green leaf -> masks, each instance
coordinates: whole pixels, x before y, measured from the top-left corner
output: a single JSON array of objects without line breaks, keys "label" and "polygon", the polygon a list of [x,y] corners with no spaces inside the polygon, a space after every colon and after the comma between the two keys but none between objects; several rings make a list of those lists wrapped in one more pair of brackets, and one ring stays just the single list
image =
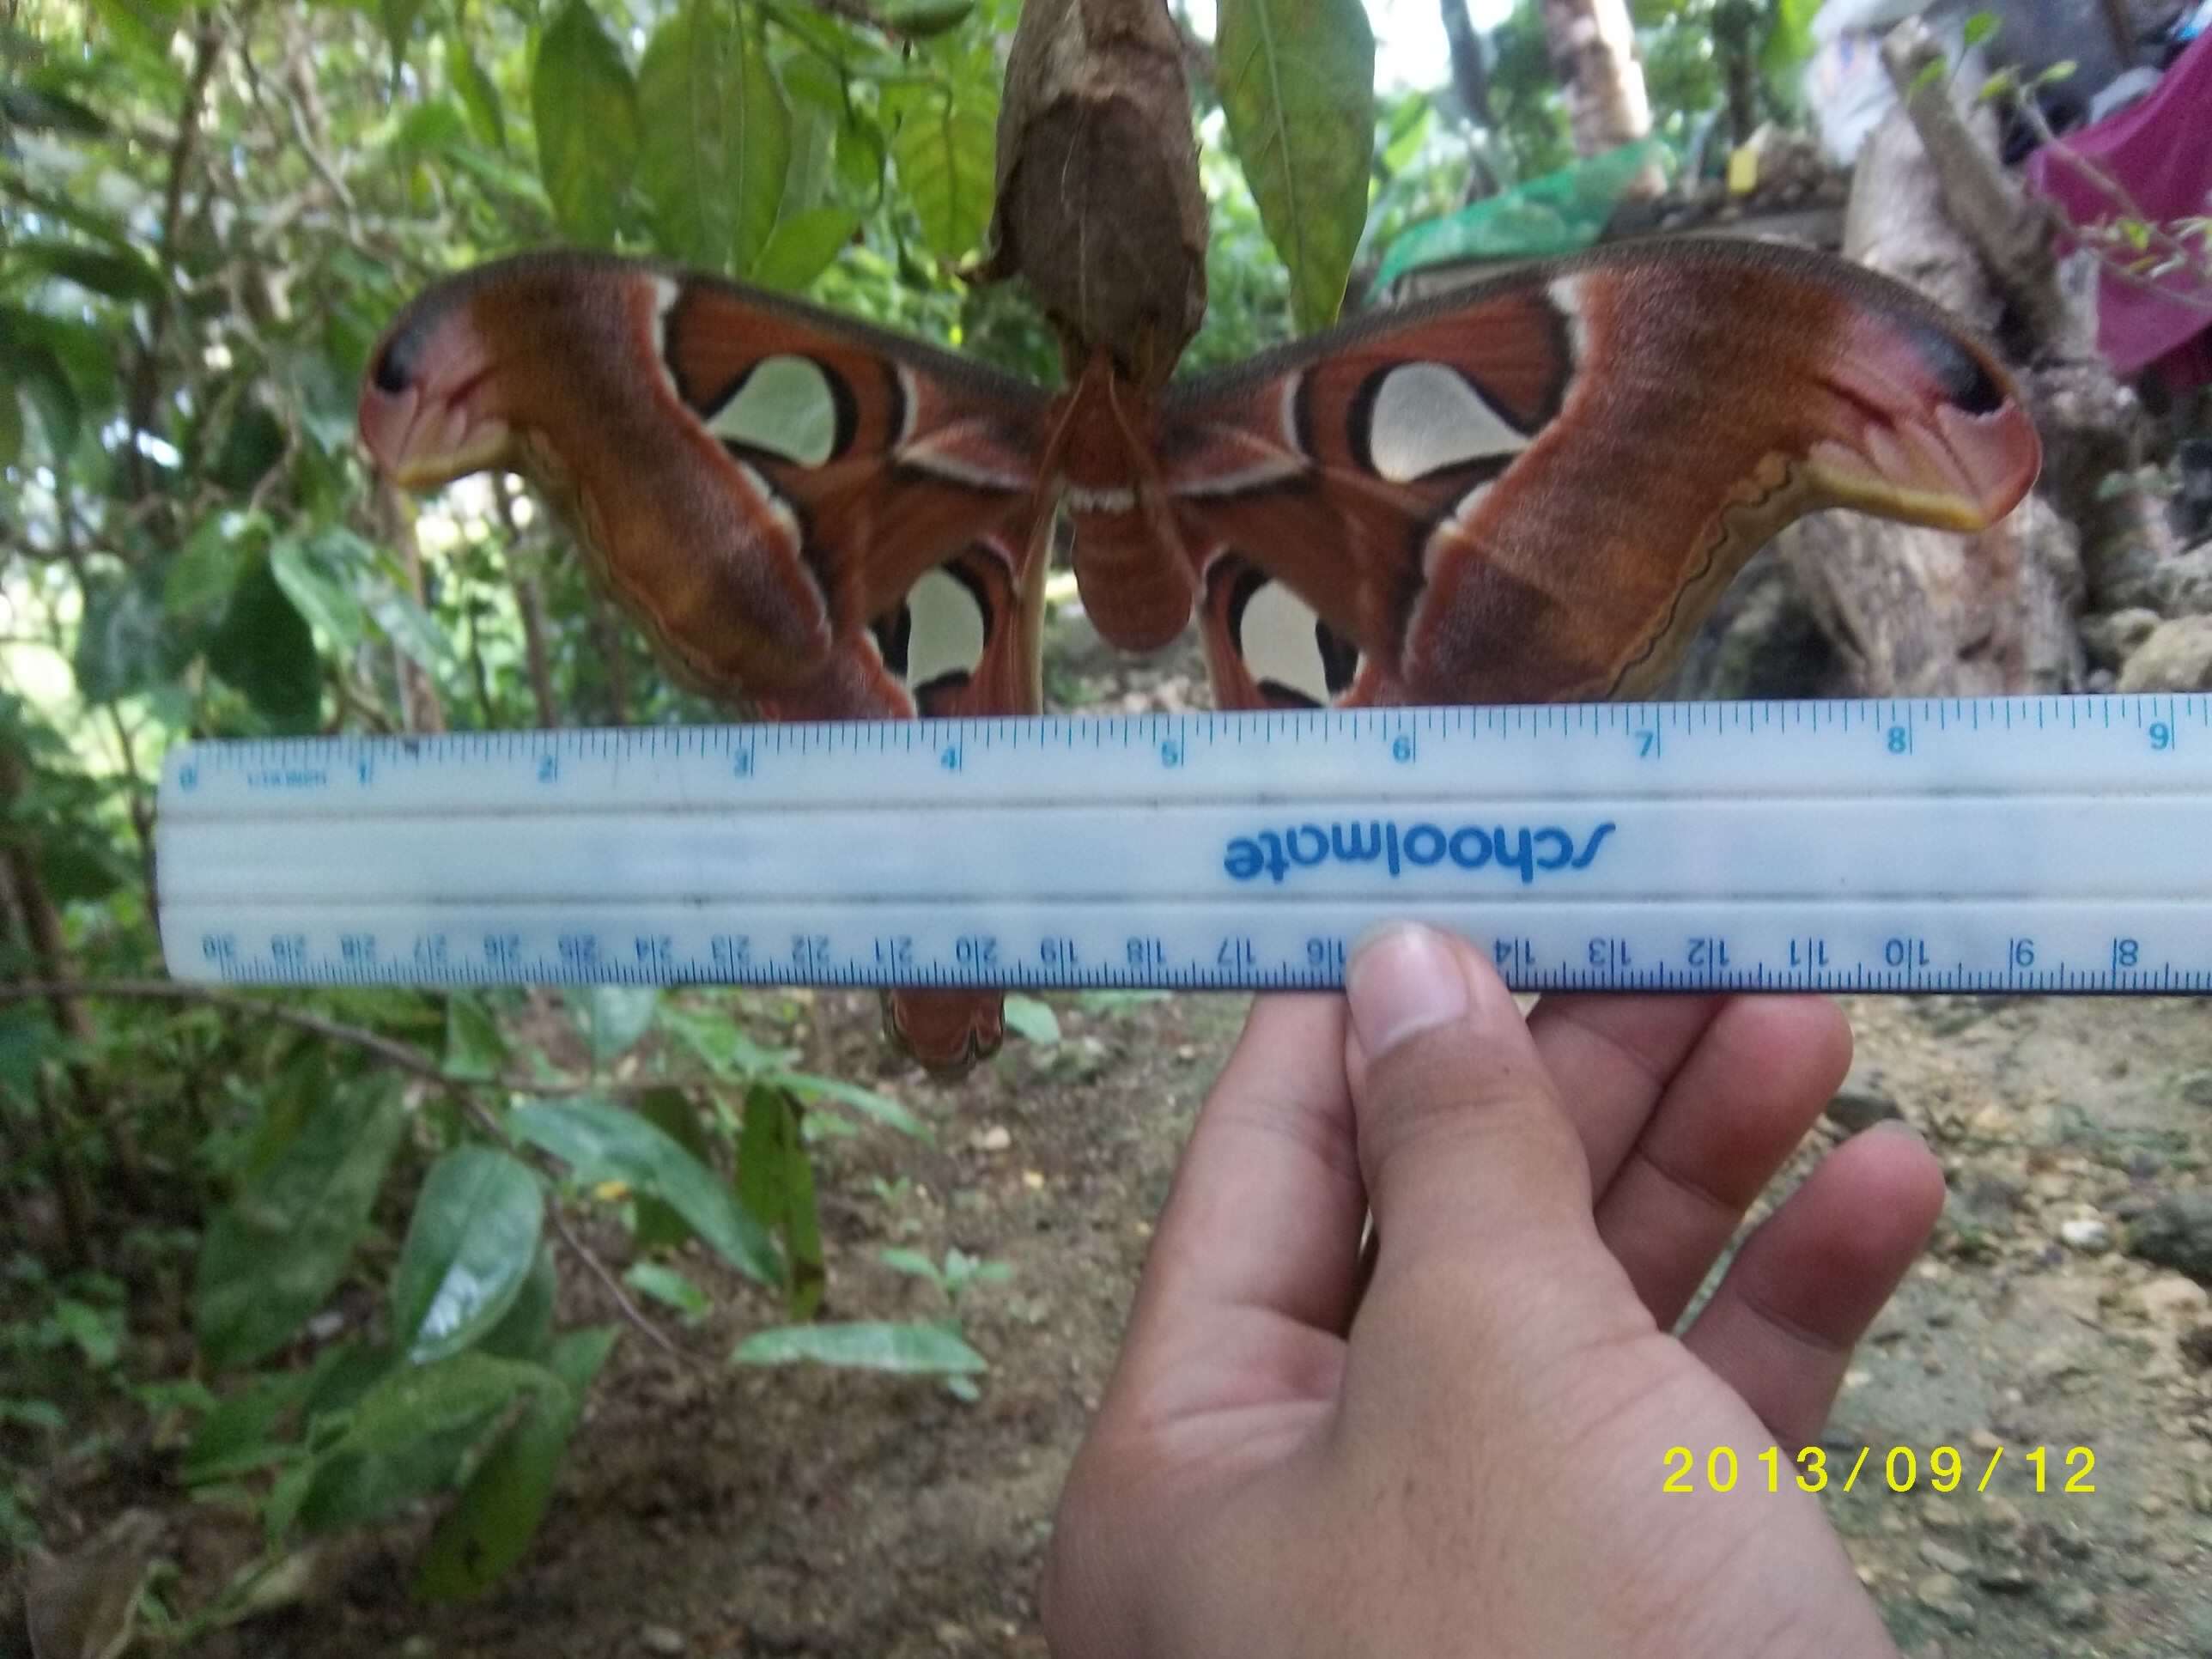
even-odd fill
[{"label": "green leaf", "polygon": [[54,131],[77,137],[97,138],[106,136],[107,123],[94,109],[52,86],[38,87],[19,83],[0,88],[0,114],[9,123],[21,129]]},{"label": "green leaf", "polygon": [[480,141],[495,149],[504,149],[507,141],[500,94],[458,27],[447,33],[443,44],[447,76],[467,114],[471,125]]},{"label": "green leaf", "polygon": [[269,568],[276,582],[298,613],[325,635],[331,645],[343,653],[360,644],[368,634],[368,620],[358,600],[342,579],[332,573],[320,550],[295,537],[283,535],[273,543],[268,553]]},{"label": "green leaf", "polygon": [[884,90],[884,110],[897,120],[890,145],[892,157],[929,248],[944,260],[959,260],[979,246],[988,228],[995,188],[995,154],[998,96],[994,83],[979,82],[954,92],[932,86],[895,86]]},{"label": "green leaf", "polygon": [[173,678],[189,659],[189,647],[169,626],[164,603],[164,573],[150,567],[120,578],[88,581],[83,594],[83,613],[72,665],[80,692],[88,702],[100,703],[137,693]]},{"label": "green leaf", "polygon": [[1054,1046],[1061,1041],[1061,1031],[1055,1014],[1049,1006],[1036,999],[1013,994],[1005,998],[1004,1019],[1006,1026],[1030,1042],[1042,1046]]},{"label": "green leaf", "polygon": [[788,292],[803,290],[835,261],[859,229],[862,216],[854,210],[832,205],[804,210],[778,222],[750,273],[750,280],[766,288]]},{"label": "green leaf", "polygon": [[928,1140],[934,1137],[929,1126],[901,1103],[878,1092],[842,1079],[777,1068],[765,1073],[760,1079],[791,1091],[804,1105],[824,1100],[842,1104],[878,1122],[919,1139]]},{"label": "green leaf", "polygon": [[739,1139],[737,1189],[739,1202],[765,1226],[782,1236],[787,1265],[787,1300],[795,1316],[806,1318],[820,1302],[826,1279],[811,1159],[800,1129],[799,1109],[786,1091],[769,1084],[756,1084],[747,1093]]},{"label": "green leaf", "polygon": [[378,10],[390,48],[395,72],[403,59],[416,20],[425,8],[427,0],[378,0]]},{"label": "green leaf", "polygon": [[536,1174],[510,1154],[489,1146],[464,1146],[447,1153],[433,1164],[421,1188],[391,1286],[392,1330],[413,1364],[428,1363],[468,1348],[500,1322],[524,1285],[538,1254],[544,1200]]},{"label": "green leaf", "polygon": [[322,673],[310,627],[278,583],[266,558],[256,559],[233,592],[231,602],[207,649],[207,664],[216,674],[243,694],[280,730],[305,731],[316,725],[321,702]]},{"label": "green leaf", "polygon": [[291,1457],[298,1449],[292,1441],[277,1437],[276,1427],[288,1413],[304,1403],[315,1374],[304,1369],[248,1377],[245,1385],[224,1398],[201,1424],[185,1455],[178,1474],[187,1486],[234,1479]]},{"label": "green leaf", "polygon": [[967,19],[975,10],[975,0],[885,0],[876,8],[876,15],[890,31],[912,38],[925,38],[951,30]]},{"label": "green leaf", "polygon": [[514,1109],[507,1121],[511,1132],[570,1164],[582,1180],[617,1179],[671,1204],[706,1243],[740,1271],[764,1285],[779,1285],[782,1276],[773,1242],[712,1172],[675,1141],[636,1115],[595,1101],[537,1102]]},{"label": "green leaf", "polygon": [[2000,29],[2000,19],[1995,12],[1978,11],[1970,15],[1963,25],[1963,47],[1969,49],[1994,36]]},{"label": "green leaf", "polygon": [[586,1042],[595,1066],[604,1066],[634,1047],[652,1027],[660,995],[658,987],[598,985],[568,993],[568,1008]]},{"label": "green leaf", "polygon": [[950,1376],[979,1373],[988,1370],[988,1361],[958,1335],[934,1323],[856,1322],[784,1326],[760,1331],[744,1340],[732,1353],[733,1364],[768,1366],[810,1362],[844,1368],[916,1375]]},{"label": "green leaf", "polygon": [[1267,234],[1289,269],[1295,314],[1302,331],[1315,331],[1334,321],[1365,221],[1374,129],[1374,42],[1362,0],[1221,0],[1216,43],[1219,88],[1231,143],[1242,164]]},{"label": "green leaf", "polygon": [[449,1077],[471,1080],[486,1080],[503,1074],[509,1062],[508,1049],[493,1012],[477,994],[463,992],[448,996],[446,1009],[447,1022],[442,1069]]},{"label": "green leaf", "polygon": [[40,1399],[21,1399],[0,1397],[0,1425],[11,1425],[43,1432],[58,1432],[67,1427],[68,1419],[60,1408],[49,1401]]},{"label": "green leaf", "polygon": [[[704,1127],[689,1095],[679,1088],[655,1089],[637,1098],[634,1109],[701,1162],[705,1164],[709,1150]],[[678,1246],[694,1236],[691,1227],[674,1208],[659,1198],[646,1195],[638,1200],[635,1233],[640,1249],[651,1249]]]},{"label": "green leaf", "polygon": [[468,118],[453,100],[434,97],[415,106],[401,122],[390,140],[390,149],[399,157],[416,159],[442,159],[469,143],[471,133]]},{"label": "green leaf", "polygon": [[864,113],[852,111],[840,134],[835,155],[835,167],[840,188],[849,201],[864,209],[871,209],[881,200],[888,149],[881,128]]},{"label": "green leaf", "polygon": [[0,470],[12,468],[20,461],[24,434],[24,416],[20,395],[12,383],[0,390]]},{"label": "green leaf", "polygon": [[480,1442],[493,1419],[521,1393],[566,1398],[568,1392],[560,1378],[542,1366],[471,1352],[392,1373],[361,1398],[343,1434],[315,1458],[292,1520],[309,1533],[325,1533],[383,1519],[416,1499],[451,1483],[469,1451]]},{"label": "green leaf", "polygon": [[759,41],[729,0],[685,0],[680,9],[658,27],[646,50],[639,73],[639,100],[654,116],[645,130],[639,161],[639,182],[651,204],[658,234],[668,252],[694,264],[736,275],[749,273],[771,234],[782,198],[791,143],[788,112]]},{"label": "green leaf", "polygon": [[25,337],[10,319],[0,315],[0,356],[15,387],[31,400],[50,456],[58,459],[67,457],[76,447],[82,428],[82,405],[74,384],[56,349],[43,341]]},{"label": "green leaf", "polygon": [[788,159],[778,222],[827,202],[839,181],[834,159],[840,131],[850,117],[845,81],[836,67],[811,56],[799,53],[785,60],[778,68],[780,84],[787,98],[790,121]]},{"label": "green leaf", "polygon": [[27,1096],[34,1085],[37,1072],[46,1058],[59,1050],[60,1041],[44,1008],[19,1003],[0,1006],[0,1083]]},{"label": "green leaf", "polygon": [[581,1413],[585,1395],[614,1346],[617,1333],[611,1327],[568,1333],[551,1349],[545,1364],[565,1387],[538,1391],[523,1413],[487,1455],[433,1531],[416,1578],[416,1593],[432,1602],[453,1600],[482,1592],[522,1558],[544,1519],[562,1457]]},{"label": "green leaf", "polygon": [[718,1078],[748,1080],[788,1061],[794,1051],[769,1049],[753,1040],[721,1006],[697,1006],[672,1001],[660,1011],[660,1024],[668,1035],[690,1049]]},{"label": "green leaf", "polygon": [[576,240],[600,246],[612,246],[621,199],[637,166],[641,139],[637,87],[619,46],[603,27],[586,0],[567,0],[541,38],[532,82],[532,104],[540,175],[560,228]]},{"label": "green leaf", "polygon": [[52,276],[66,280],[93,293],[127,302],[158,303],[166,287],[159,272],[142,256],[124,247],[94,248],[52,240],[28,240],[10,244],[7,255]]},{"label": "green leaf", "polygon": [[214,617],[234,588],[246,557],[266,532],[266,520],[259,514],[223,511],[207,515],[165,569],[162,605],[173,620],[193,621]]},{"label": "green leaf", "polygon": [[939,1267],[922,1253],[906,1247],[886,1247],[878,1253],[878,1259],[884,1265],[901,1273],[922,1279],[942,1290],[945,1277]]},{"label": "green leaf", "polygon": [[623,1282],[647,1297],[678,1311],[688,1324],[704,1317],[711,1305],[706,1294],[680,1271],[662,1263],[643,1260],[635,1262],[623,1274]]},{"label": "green leaf", "polygon": [[477,1344],[477,1351],[512,1358],[538,1360],[543,1357],[551,1339],[558,1292],[558,1272],[550,1243],[542,1242],[527,1276],[503,1318]]},{"label": "green leaf", "polygon": [[320,1106],[275,1160],[208,1224],[199,1258],[195,1297],[195,1327],[204,1359],[216,1369],[252,1364],[282,1346],[305,1319],[324,1303],[342,1277],[404,1127],[405,1114],[398,1086],[383,1082],[337,1092]]}]

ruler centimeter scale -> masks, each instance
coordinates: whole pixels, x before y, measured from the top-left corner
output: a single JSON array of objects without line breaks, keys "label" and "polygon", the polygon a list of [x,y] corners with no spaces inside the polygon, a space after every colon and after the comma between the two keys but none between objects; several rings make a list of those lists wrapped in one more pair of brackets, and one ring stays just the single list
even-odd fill
[{"label": "ruler centimeter scale", "polygon": [[2212,706],[2203,696],[1596,705],[665,728],[187,744],[166,760],[157,837],[161,933],[170,972],[193,981],[447,986],[517,981],[1249,989],[1338,986],[1351,944],[1376,923],[1415,917],[1476,939],[1519,989],[1788,988],[1891,992],[2212,993]]}]

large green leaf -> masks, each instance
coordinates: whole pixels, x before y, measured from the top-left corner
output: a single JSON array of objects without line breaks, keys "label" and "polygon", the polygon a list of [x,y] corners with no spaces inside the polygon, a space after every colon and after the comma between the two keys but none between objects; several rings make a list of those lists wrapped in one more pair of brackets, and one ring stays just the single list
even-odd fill
[{"label": "large green leaf", "polygon": [[310,628],[277,581],[266,558],[255,560],[234,591],[230,605],[207,648],[208,666],[246,696],[277,728],[296,732],[313,728],[319,712],[323,678]]},{"label": "large green leaf", "polygon": [[988,1369],[985,1358],[955,1333],[934,1324],[859,1322],[779,1327],[757,1332],[740,1343],[731,1356],[733,1363],[752,1365],[776,1365],[810,1362],[845,1368],[909,1374],[953,1376],[978,1373]]},{"label": "large green leaf", "polygon": [[391,1287],[393,1334],[415,1364],[427,1363],[466,1349],[497,1324],[519,1294],[533,1267],[543,1219],[544,1197],[538,1178],[530,1168],[504,1152],[488,1146],[464,1146],[446,1154],[433,1165],[420,1191]]},{"label": "large green leaf", "polygon": [[789,292],[801,291],[833,263],[842,250],[851,243],[863,216],[854,210],[829,204],[800,210],[779,221],[750,273],[751,280],[765,287]]},{"label": "large green leaf", "polygon": [[749,1212],[783,1238],[787,1270],[787,1300],[793,1314],[801,1318],[811,1316],[821,1300],[826,1279],[813,1175],[796,1103],[785,1090],[763,1082],[749,1089],[741,1125],[737,1186],[738,1199]]},{"label": "large green leaf", "polygon": [[378,0],[377,7],[390,47],[395,74],[403,60],[416,20],[425,8],[428,0]]},{"label": "large green leaf", "polygon": [[332,1531],[384,1518],[414,1500],[451,1483],[462,1461],[502,1410],[523,1392],[566,1397],[568,1391],[559,1377],[539,1365],[465,1352],[432,1364],[405,1368],[390,1374],[360,1399],[343,1434],[319,1455],[299,1486],[295,1511],[270,1515],[272,1528],[280,1532],[293,1522],[311,1534]]},{"label": "large green leaf", "polygon": [[584,1036],[594,1064],[602,1066],[633,1048],[652,1027],[659,1000],[659,989],[651,986],[597,985],[568,994],[568,1012]]},{"label": "large green leaf", "polygon": [[322,544],[285,534],[272,543],[268,554],[269,568],[279,587],[301,617],[327,636],[331,644],[343,653],[360,644],[368,632],[368,620],[361,605],[342,574],[333,570]]},{"label": "large green leaf", "polygon": [[730,0],[688,0],[659,26],[646,48],[638,78],[641,102],[653,113],[643,136],[638,172],[665,251],[699,265],[738,275],[748,274],[769,238],[783,198],[790,149],[789,113],[760,42]]},{"label": "large green leaf", "polygon": [[178,1475],[187,1486],[220,1480],[230,1480],[288,1458],[295,1449],[291,1442],[277,1436],[277,1425],[288,1413],[306,1401],[316,1373],[309,1370],[292,1370],[252,1376],[236,1391],[225,1397],[203,1421],[186,1451]]},{"label": "large green leaf", "polygon": [[504,149],[507,140],[505,122],[499,94],[459,27],[447,33],[443,42],[447,75],[467,113],[471,125],[480,141],[495,149]]},{"label": "large green leaf", "polygon": [[143,690],[172,678],[186,661],[190,647],[169,626],[164,599],[165,572],[150,565],[121,578],[88,581],[83,594],[83,615],[72,664],[80,692],[87,701],[98,703]]},{"label": "large green leaf", "polygon": [[531,1269],[515,1298],[496,1326],[477,1344],[477,1351],[518,1359],[541,1359],[550,1340],[558,1295],[558,1272],[550,1242],[542,1242]]},{"label": "large green leaf", "polygon": [[584,1180],[617,1179],[667,1202],[710,1247],[742,1272],[764,1284],[779,1285],[783,1278],[773,1243],[759,1224],[745,1212],[714,1173],[666,1134],[634,1113],[592,1101],[537,1102],[516,1109],[507,1119],[511,1132],[568,1162]]},{"label": "large green leaf", "polygon": [[641,143],[637,87],[618,44],[605,29],[586,0],[566,0],[541,39],[532,77],[532,100],[540,175],[557,222],[565,234],[580,241],[603,246],[612,244],[620,201],[635,168]]},{"label": "large green leaf", "polygon": [[1220,93],[1231,145],[1240,160],[1267,235],[1289,269],[1296,320],[1309,332],[1334,321],[1365,221],[1374,132],[1374,42],[1362,0],[1220,0],[1216,45]]},{"label": "large green leaf", "polygon": [[[653,1090],[637,1098],[634,1109],[703,1164],[709,1152],[705,1129],[690,1096],[682,1089],[669,1087]],[[640,1249],[653,1249],[679,1245],[693,1236],[693,1231],[679,1212],[664,1200],[648,1194],[639,1198],[635,1231]]]},{"label": "large green leaf", "polygon": [[417,1578],[416,1591],[429,1601],[446,1601],[479,1593],[521,1558],[544,1519],[563,1453],[581,1412],[585,1395],[613,1346],[617,1334],[611,1327],[568,1333],[550,1349],[544,1364],[566,1385],[562,1390],[541,1389],[486,1457],[433,1531]]},{"label": "large green leaf", "polygon": [[191,623],[206,622],[218,615],[231,592],[246,559],[266,536],[267,520],[260,514],[221,511],[207,514],[165,568],[162,601],[173,621]]},{"label": "large green leaf", "polygon": [[406,1116],[397,1085],[380,1084],[337,1091],[314,1111],[284,1150],[210,1223],[203,1240],[195,1292],[195,1324],[204,1358],[216,1370],[251,1364],[280,1347],[338,1284],[401,1136]]},{"label": "large green leaf", "polygon": [[495,1015],[478,993],[456,992],[447,998],[446,1011],[447,1020],[442,1070],[452,1078],[483,1081],[498,1076],[506,1069],[509,1060],[507,1047]]},{"label": "large green leaf", "polygon": [[900,86],[886,89],[884,107],[897,121],[890,144],[892,157],[931,251],[947,260],[961,259],[980,246],[989,223],[995,187],[997,92],[994,82],[977,80],[952,91],[933,86]]},{"label": "large green leaf", "polygon": [[826,1099],[916,1139],[927,1140],[934,1138],[929,1126],[899,1103],[878,1092],[845,1080],[816,1074],[777,1069],[769,1072],[762,1079],[791,1091],[802,1103],[810,1104]]},{"label": "large green leaf", "polygon": [[12,243],[7,250],[9,258],[106,297],[126,301],[159,302],[165,287],[160,273],[138,253],[121,246],[98,248],[46,239],[28,239]]}]

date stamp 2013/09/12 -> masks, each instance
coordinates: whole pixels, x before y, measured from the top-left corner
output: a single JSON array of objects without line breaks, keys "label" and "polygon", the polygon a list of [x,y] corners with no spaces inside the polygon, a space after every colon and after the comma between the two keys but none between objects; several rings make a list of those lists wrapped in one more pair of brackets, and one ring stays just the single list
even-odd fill
[{"label": "date stamp 2013/09/12", "polygon": [[1727,1492],[1747,1487],[1779,1493],[1787,1483],[1808,1492],[1850,1492],[1873,1483],[1899,1495],[1923,1489],[1947,1494],[1965,1492],[1982,1495],[1998,1489],[2040,1496],[2079,1496],[2094,1494],[2095,1453],[2086,1445],[2011,1448],[2001,1443],[1986,1449],[1941,1445],[1923,1449],[1905,1445],[1836,1449],[1807,1445],[1792,1453],[1775,1445],[1741,1454],[1734,1446],[1717,1445],[1700,1450],[1684,1445],[1669,1446],[1664,1454],[1662,1492],[1669,1493]]}]

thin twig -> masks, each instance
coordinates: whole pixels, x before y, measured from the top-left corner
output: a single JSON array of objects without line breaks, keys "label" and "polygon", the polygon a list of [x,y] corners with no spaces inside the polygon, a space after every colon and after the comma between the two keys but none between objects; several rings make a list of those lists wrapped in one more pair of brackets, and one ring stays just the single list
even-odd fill
[{"label": "thin twig", "polygon": [[[693,1356],[676,1345],[632,1300],[606,1264],[575,1233],[557,1201],[549,1202],[545,1213],[556,1235],[610,1294],[624,1320],[654,1345],[690,1367],[698,1363]],[[481,1102],[464,1096],[462,1101],[465,1111],[481,1130],[515,1157],[524,1157],[524,1151]]]},{"label": "thin twig", "polygon": [[576,1237],[569,1223],[556,1204],[550,1206],[547,1212],[555,1231],[609,1293],[626,1321],[659,1347],[688,1366],[698,1366],[698,1359],[678,1346],[634,1304],[606,1264]]}]

